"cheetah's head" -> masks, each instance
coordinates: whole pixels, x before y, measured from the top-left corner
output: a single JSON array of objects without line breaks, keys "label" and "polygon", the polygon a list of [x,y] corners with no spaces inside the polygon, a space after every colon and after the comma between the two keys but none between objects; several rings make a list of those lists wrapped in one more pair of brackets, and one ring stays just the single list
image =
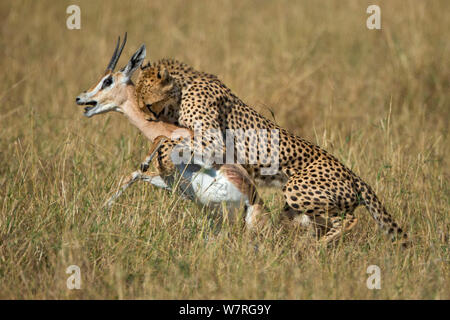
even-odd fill
[{"label": "cheetah's head", "polygon": [[169,106],[174,104],[174,101],[177,97],[174,79],[170,75],[166,68],[162,66],[155,66],[148,65],[143,67],[139,76],[136,86],[136,91],[140,108],[149,115],[157,118],[164,109]]}]

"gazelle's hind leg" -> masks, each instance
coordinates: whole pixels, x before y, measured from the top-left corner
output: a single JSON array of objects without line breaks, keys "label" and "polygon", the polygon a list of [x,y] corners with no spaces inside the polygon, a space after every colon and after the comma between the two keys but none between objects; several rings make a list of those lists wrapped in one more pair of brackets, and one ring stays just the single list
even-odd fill
[{"label": "gazelle's hind leg", "polygon": [[263,201],[259,195],[256,185],[253,179],[243,167],[239,164],[224,164],[219,167],[219,172],[226,177],[227,182],[233,184],[236,189],[241,193],[241,203],[244,199],[246,209],[245,216],[245,221],[247,230],[260,230],[265,227],[266,227],[269,221],[269,212],[265,206]]},{"label": "gazelle's hind leg", "polygon": [[262,228],[266,227],[268,223],[268,211],[264,206],[263,204],[258,203],[247,206],[246,209],[245,218],[245,222],[247,230],[259,230]]}]

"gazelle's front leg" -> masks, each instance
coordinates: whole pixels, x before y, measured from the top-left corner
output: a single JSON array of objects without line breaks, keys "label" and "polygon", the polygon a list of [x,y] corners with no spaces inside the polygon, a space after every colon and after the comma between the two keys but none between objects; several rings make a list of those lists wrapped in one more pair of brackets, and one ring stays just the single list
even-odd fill
[{"label": "gazelle's front leg", "polygon": [[159,136],[155,141],[149,151],[149,153],[143,162],[141,163],[140,168],[142,172],[146,172],[148,169],[154,157],[159,149],[166,140],[167,139],[163,136]]},{"label": "gazelle's front leg", "polygon": [[158,174],[148,175],[144,174],[139,170],[132,173],[125,181],[121,186],[117,192],[110,198],[108,200],[105,204],[106,207],[110,208],[111,206],[118,197],[122,195],[124,191],[136,182],[140,180],[146,182],[150,183],[157,187],[170,190],[170,186],[166,184],[164,180]]},{"label": "gazelle's front leg", "polygon": [[106,201],[105,206],[108,208],[110,208],[116,199],[129,187],[142,177],[142,173],[139,171],[135,171],[129,176],[121,186],[119,190],[111,197]]},{"label": "gazelle's front leg", "polygon": [[169,188],[158,174],[146,175],[141,171],[147,171],[150,164],[162,144],[166,140],[159,138],[157,142],[153,144],[152,148],[150,150],[149,154],[141,164],[141,170],[138,170],[131,173],[119,189],[104,205],[109,208],[120,195],[129,187],[137,181],[140,180],[151,183],[161,188]]}]

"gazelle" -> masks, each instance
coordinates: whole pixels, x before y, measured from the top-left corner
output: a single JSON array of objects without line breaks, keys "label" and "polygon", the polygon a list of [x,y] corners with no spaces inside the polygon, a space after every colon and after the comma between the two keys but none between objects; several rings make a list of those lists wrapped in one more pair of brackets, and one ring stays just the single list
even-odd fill
[{"label": "gazelle", "polygon": [[[142,111],[138,104],[135,86],[131,80],[132,75],[141,65],[146,55],[146,47],[142,45],[123,68],[115,72],[114,70],[126,42],[126,34],[123,42],[120,46],[120,37],[112,57],[105,72],[97,83],[89,89],[80,94],[76,99],[77,105],[86,105],[84,115],[88,117],[112,111],[120,112],[126,116],[130,122],[140,130],[149,141],[154,142],[150,155],[146,160],[147,166],[157,154],[157,172],[153,174],[145,174],[140,170],[133,172],[115,195],[107,203],[108,207],[127,188],[138,180],[148,182],[160,188],[171,189],[176,189],[184,195],[206,206],[216,208],[225,203],[228,210],[234,211],[243,205],[246,207],[246,223],[249,228],[253,227],[256,221],[263,220],[265,216],[263,204],[256,191],[254,183],[245,170],[238,164],[215,165],[211,168],[206,169],[196,164],[188,163],[177,163],[174,158],[173,150],[180,138],[192,137],[192,131],[154,118],[149,118],[149,115]],[[175,179],[178,173],[181,179]]]}]

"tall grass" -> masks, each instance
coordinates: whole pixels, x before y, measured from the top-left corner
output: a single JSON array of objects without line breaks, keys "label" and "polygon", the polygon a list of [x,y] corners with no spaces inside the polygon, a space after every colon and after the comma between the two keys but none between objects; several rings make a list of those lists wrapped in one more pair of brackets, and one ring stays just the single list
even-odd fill
[{"label": "tall grass", "polygon": [[[381,298],[450,299],[449,253],[450,209],[449,173],[449,36],[448,1],[377,1],[381,8],[382,30],[367,30],[367,1],[179,1],[72,1],[81,7],[81,30],[66,29],[66,8],[70,1],[1,1],[0,6],[0,65],[2,72],[0,95],[0,298],[108,298],[168,298],[377,299]],[[405,251],[392,245],[376,229],[375,224],[364,209],[358,209],[359,222],[355,231],[332,248],[322,248],[305,235],[275,232],[255,238],[245,233],[241,224],[223,224],[190,202],[142,183],[132,187],[109,212],[101,205],[116,189],[122,177],[137,168],[150,145],[125,119],[116,113],[87,120],[73,101],[75,96],[92,85],[105,69],[117,36],[128,30],[129,40],[119,66],[144,42],[151,60],[171,56],[218,76],[247,103],[286,128],[326,148],[372,185],[395,218],[407,229],[415,244]],[[82,277],[82,290],[67,290],[65,269],[70,265],[79,265]],[[279,189],[262,189],[263,199],[275,215],[283,203]],[[369,290],[366,286],[368,265],[381,267],[381,290]]]}]

